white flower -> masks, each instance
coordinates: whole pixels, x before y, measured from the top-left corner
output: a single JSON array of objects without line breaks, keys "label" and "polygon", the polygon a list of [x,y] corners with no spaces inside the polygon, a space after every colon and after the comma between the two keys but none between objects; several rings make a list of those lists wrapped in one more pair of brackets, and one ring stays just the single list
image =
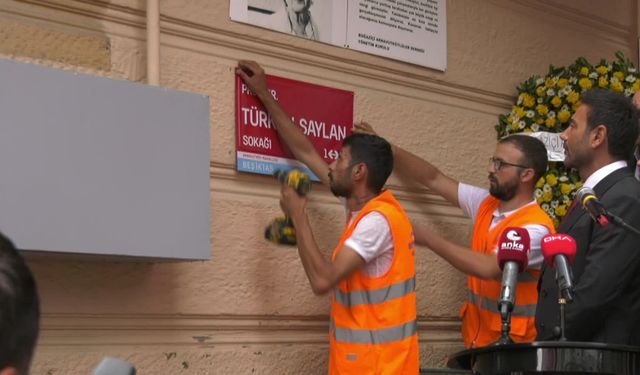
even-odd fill
[{"label": "white flower", "polygon": [[519,96],[517,100],[517,104],[520,105],[522,104],[523,100],[522,96]]},{"label": "white flower", "polygon": [[517,124],[519,124],[519,128],[522,129],[523,129],[527,126],[526,125],[525,121],[521,121]]},{"label": "white flower", "polygon": [[537,100],[536,100],[538,104],[542,104],[544,102],[543,98],[537,98]]},{"label": "white flower", "polygon": [[531,118],[533,118],[535,116],[535,112],[532,110],[528,110],[526,113],[526,117]]},{"label": "white flower", "polygon": [[538,124],[537,123],[533,123],[535,124],[532,124],[531,128],[534,132],[538,132],[540,128]]},{"label": "white flower", "polygon": [[538,199],[543,195],[543,191],[541,189],[537,189],[534,191],[534,195],[536,199]]},{"label": "white flower", "polygon": [[624,90],[624,94],[627,96],[631,96],[633,93],[633,92],[631,88],[627,88]]},{"label": "white flower", "polygon": [[550,88],[550,90],[549,88],[546,92],[547,96],[554,96],[555,94],[555,90]]},{"label": "white flower", "polygon": [[610,80],[610,83],[613,84],[619,82],[619,79],[617,77],[613,76],[612,76]]},{"label": "white flower", "polygon": [[549,207],[548,203],[542,203],[541,205],[542,209],[548,212],[549,208]]},{"label": "white flower", "polygon": [[561,108],[562,111],[569,111],[569,106],[566,104],[564,104]]},{"label": "white flower", "polygon": [[546,183],[545,183],[542,188],[543,192],[548,192],[552,191],[551,186]]},{"label": "white flower", "polygon": [[551,203],[551,207],[555,209],[556,208],[558,207],[559,203],[558,201],[554,200]]},{"label": "white flower", "polygon": [[552,82],[555,84],[558,82],[559,78],[558,76],[554,76],[553,78],[552,76]]},{"label": "white flower", "polygon": [[563,175],[561,176],[557,179],[561,182],[565,182],[569,180],[567,176]]},{"label": "white flower", "polygon": [[555,118],[556,116],[556,112],[554,111],[549,111],[547,114],[547,118]]},{"label": "white flower", "polygon": [[575,77],[571,77],[570,76],[569,81],[572,84],[576,84],[578,81],[579,80]]},{"label": "white flower", "polygon": [[631,66],[628,70],[629,73],[635,73],[636,71],[636,69],[632,67]]},{"label": "white flower", "polygon": [[596,72],[592,72],[590,73],[589,73],[588,77],[594,79],[598,78],[598,73]]},{"label": "white flower", "polygon": [[626,81],[630,83],[632,83],[636,81],[636,77],[632,75],[628,75],[625,79],[625,81]]}]

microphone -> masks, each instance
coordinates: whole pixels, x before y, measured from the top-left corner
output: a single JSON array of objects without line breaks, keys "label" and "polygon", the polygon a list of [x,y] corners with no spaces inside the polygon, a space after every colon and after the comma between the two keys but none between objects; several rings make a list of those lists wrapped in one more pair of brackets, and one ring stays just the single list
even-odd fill
[{"label": "microphone", "polygon": [[135,375],[136,371],[134,367],[129,363],[123,360],[117,358],[111,357],[104,357],[98,366],[93,371],[92,375]]},{"label": "microphone", "polygon": [[552,268],[556,268],[556,278],[559,290],[560,290],[564,299],[568,302],[573,302],[573,284],[571,271],[569,266],[575,258],[577,245],[575,240],[571,236],[564,234],[548,234],[543,237],[541,243],[541,249],[546,262]]},{"label": "microphone", "polygon": [[530,249],[530,236],[526,229],[519,227],[507,227],[502,233],[499,240],[497,257],[499,266],[503,272],[500,298],[498,304],[503,320],[512,311],[515,303],[515,290],[517,282],[518,273],[522,272],[528,266],[528,253]]},{"label": "microphone", "polygon": [[592,219],[602,227],[606,227],[609,223],[608,214],[606,210],[598,200],[593,189],[583,186],[576,192],[576,197],[586,211],[588,212]]}]

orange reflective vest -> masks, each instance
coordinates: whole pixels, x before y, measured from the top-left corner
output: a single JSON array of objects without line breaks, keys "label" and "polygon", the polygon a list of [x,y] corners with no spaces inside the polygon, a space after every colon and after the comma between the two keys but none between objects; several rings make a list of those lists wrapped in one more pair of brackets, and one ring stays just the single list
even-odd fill
[{"label": "orange reflective vest", "polygon": [[[501,335],[501,318],[498,308],[498,302],[501,290],[501,282],[497,280],[485,280],[472,276],[468,276],[468,297],[461,310],[463,339],[467,347],[479,347],[488,345],[498,340]],[[546,226],[551,233],[555,232],[552,220],[539,205],[533,204],[522,207],[489,230],[494,212],[500,204],[499,200],[489,195],[480,205],[473,233],[472,244],[472,250],[487,254],[492,254],[497,245],[500,235],[505,228],[511,226],[521,227],[526,225],[537,224]],[[516,342],[529,342],[534,340],[536,336],[536,331],[534,322],[536,305],[538,297],[537,284],[540,274],[539,270],[527,269],[519,275],[515,295],[515,305],[511,317],[511,327],[510,336]]]},{"label": "orange reflective vest", "polygon": [[334,259],[361,219],[370,212],[376,211],[384,215],[390,227],[394,246],[394,252],[390,268],[386,274],[378,277],[370,277],[361,270],[357,270],[340,282],[334,290],[331,312],[330,345],[329,374],[378,375],[419,374],[419,357],[416,318],[415,267],[413,229],[404,211],[389,191],[385,191],[366,204],[352,222],[348,224],[333,254]]}]

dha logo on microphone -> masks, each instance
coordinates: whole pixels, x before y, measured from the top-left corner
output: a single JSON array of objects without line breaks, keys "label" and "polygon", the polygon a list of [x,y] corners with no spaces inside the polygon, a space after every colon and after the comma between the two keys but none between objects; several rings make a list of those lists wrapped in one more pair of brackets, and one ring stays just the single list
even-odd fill
[{"label": "dha logo on microphone", "polygon": [[500,245],[501,250],[514,250],[523,251],[525,246],[522,244],[522,237],[517,231],[513,230],[509,230],[506,234],[506,238],[510,241],[508,242],[502,242]]},{"label": "dha logo on microphone", "polygon": [[571,241],[573,240],[570,236],[561,234],[556,234],[552,235],[548,235],[543,237],[543,242],[546,243],[556,241]]}]

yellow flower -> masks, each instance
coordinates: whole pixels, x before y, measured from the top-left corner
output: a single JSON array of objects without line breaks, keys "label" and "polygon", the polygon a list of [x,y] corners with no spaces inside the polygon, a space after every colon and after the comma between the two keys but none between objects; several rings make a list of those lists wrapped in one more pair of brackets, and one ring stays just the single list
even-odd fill
[{"label": "yellow flower", "polygon": [[557,185],[558,181],[557,177],[555,175],[551,174],[549,174],[546,179],[548,184],[553,187],[553,186]]},{"label": "yellow flower", "polygon": [[631,89],[634,93],[640,89],[640,80],[637,80],[632,84]]},{"label": "yellow flower", "polygon": [[545,96],[546,88],[544,86],[540,86],[536,88],[536,94],[538,97],[542,97]]},{"label": "yellow flower", "polygon": [[551,78],[547,78],[545,82],[546,89],[547,88],[552,88],[554,87],[554,83],[552,79]]},{"label": "yellow flower", "polygon": [[580,101],[577,102],[572,105],[572,108],[573,112],[577,111],[577,110],[581,103]]},{"label": "yellow flower", "polygon": [[565,215],[566,215],[567,209],[566,205],[558,205],[554,211],[557,216],[562,217]]},{"label": "yellow flower", "polygon": [[546,115],[549,111],[547,106],[543,104],[540,104],[536,106],[536,108],[537,112],[541,115]]},{"label": "yellow flower", "polygon": [[518,106],[513,106],[512,108],[516,115],[520,118],[524,117],[526,113],[524,109],[522,107]]},{"label": "yellow flower", "polygon": [[552,200],[553,196],[553,192],[551,191],[546,191],[545,193],[544,191],[541,198],[543,202],[549,202]]},{"label": "yellow flower", "polygon": [[579,181],[575,183],[575,188],[577,189],[581,188],[583,184],[581,183],[583,182]]},{"label": "yellow flower", "polygon": [[559,88],[563,88],[567,86],[568,84],[568,80],[565,78],[560,78],[557,83],[557,85]]},{"label": "yellow flower", "polygon": [[583,76],[587,76],[589,73],[589,69],[586,67],[582,67],[580,70],[580,74]]},{"label": "yellow flower", "polygon": [[560,183],[559,188],[560,186],[560,192],[564,195],[566,196],[567,195],[571,192],[571,185],[569,184],[564,183]]},{"label": "yellow flower", "polygon": [[561,122],[559,123],[564,123],[568,121],[570,119],[571,115],[569,111],[565,110],[562,110],[558,112],[557,119]]},{"label": "yellow flower", "polygon": [[619,71],[617,71],[613,73],[613,76],[617,78],[617,79],[621,81],[624,80],[625,76],[623,72]]},{"label": "yellow flower", "polygon": [[555,107],[557,108],[561,106],[562,104],[562,100],[557,96],[553,96],[555,97],[551,100],[551,104]]},{"label": "yellow flower", "polygon": [[545,121],[545,125],[550,128],[551,128],[555,127],[556,123],[556,118],[547,118]]},{"label": "yellow flower", "polygon": [[515,131],[519,130],[519,123],[516,121],[511,124],[511,129]]},{"label": "yellow flower", "polygon": [[602,65],[601,65],[597,67],[596,70],[600,75],[603,75],[607,73],[608,72],[608,68],[606,66]]},{"label": "yellow flower", "polygon": [[544,177],[541,177],[537,182],[535,186],[535,188],[540,189],[544,185],[546,181]]},{"label": "yellow flower", "polygon": [[581,78],[578,83],[581,88],[585,90],[587,90],[591,88],[593,84],[593,82],[588,78]]},{"label": "yellow flower", "polygon": [[611,84],[611,89],[614,91],[621,92],[625,89],[620,81],[618,81]]},{"label": "yellow flower", "polygon": [[534,97],[530,95],[525,93],[523,96],[523,106],[526,107],[530,108],[534,106],[535,104],[535,99]]},{"label": "yellow flower", "polygon": [[605,88],[607,87],[609,82],[607,78],[605,77],[599,77],[598,82],[598,86],[601,88]]},{"label": "yellow flower", "polygon": [[572,104],[577,102],[579,100],[580,94],[575,91],[572,90],[567,96],[567,101]]}]

